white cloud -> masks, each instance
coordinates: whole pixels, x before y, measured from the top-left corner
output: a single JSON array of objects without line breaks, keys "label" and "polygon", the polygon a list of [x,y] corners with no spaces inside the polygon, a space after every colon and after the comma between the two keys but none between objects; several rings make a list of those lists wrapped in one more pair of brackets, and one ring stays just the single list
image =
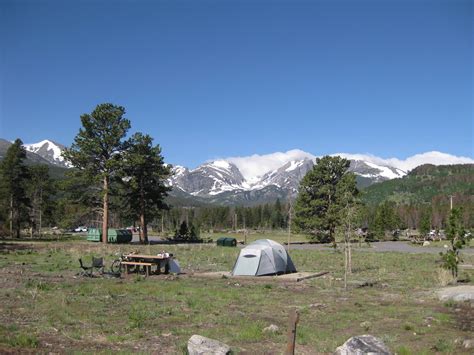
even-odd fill
[{"label": "white cloud", "polygon": [[407,172],[418,166],[425,164],[442,165],[465,164],[474,164],[474,159],[468,157],[456,156],[436,151],[423,153],[414,155],[403,160],[396,158],[390,158],[386,159],[368,154],[353,154],[341,153],[333,154],[334,156],[338,155],[347,159],[362,160],[381,165],[397,168]]},{"label": "white cloud", "polygon": [[[223,159],[236,165],[239,169],[246,180],[251,183],[257,181],[259,177],[270,171],[275,170],[287,163],[296,160],[301,160],[307,158],[314,160],[316,156],[298,149],[294,149],[286,152],[277,152],[269,154],[260,155],[256,154],[245,157],[231,157]],[[333,156],[340,156],[349,159],[358,160],[362,160],[383,166],[393,167],[407,172],[420,165],[426,164],[441,165],[464,164],[474,164],[474,159],[468,157],[456,156],[435,151],[423,153],[414,155],[405,159],[391,158],[383,158],[368,154],[356,154],[344,153],[330,154]]]},{"label": "white cloud", "polygon": [[296,149],[285,152],[279,152],[262,155],[255,154],[247,157],[232,157],[224,159],[234,164],[237,166],[246,180],[251,181],[264,174],[272,170],[276,170],[288,162],[294,160],[300,160],[305,158],[314,159],[316,156],[301,150]]}]

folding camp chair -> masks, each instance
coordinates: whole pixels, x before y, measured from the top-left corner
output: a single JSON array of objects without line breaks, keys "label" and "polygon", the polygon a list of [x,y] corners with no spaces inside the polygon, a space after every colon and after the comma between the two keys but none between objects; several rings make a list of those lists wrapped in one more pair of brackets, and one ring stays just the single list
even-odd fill
[{"label": "folding camp chair", "polygon": [[104,266],[103,258],[97,258],[93,257],[92,260],[92,264],[91,266],[87,266],[83,264],[83,262],[81,258],[79,260],[80,266],[83,270],[81,274],[84,276],[93,277],[93,273],[95,269],[101,273],[99,274],[103,274],[105,265]]}]

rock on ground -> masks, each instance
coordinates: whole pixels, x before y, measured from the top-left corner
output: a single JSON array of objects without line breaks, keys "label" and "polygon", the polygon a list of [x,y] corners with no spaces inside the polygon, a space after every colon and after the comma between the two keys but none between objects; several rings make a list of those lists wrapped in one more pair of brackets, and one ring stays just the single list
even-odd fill
[{"label": "rock on ground", "polygon": [[474,286],[468,285],[462,285],[460,286],[456,286],[444,288],[437,292],[438,297],[441,301],[445,301],[452,300],[457,302],[468,301],[474,301]]},{"label": "rock on ground", "polygon": [[273,324],[272,324],[262,330],[264,331],[262,332],[267,333],[277,333],[279,331],[279,327],[277,325]]},{"label": "rock on ground", "polygon": [[188,341],[188,345],[187,347],[189,355],[205,355],[209,354],[222,355],[226,355],[231,353],[231,348],[226,344],[216,340],[208,338],[198,335],[193,335]]},{"label": "rock on ground", "polygon": [[381,340],[371,335],[361,335],[359,336],[355,336],[350,338],[342,345],[336,349],[334,355],[351,355],[374,354],[388,355],[392,353],[390,351]]},{"label": "rock on ground", "polygon": [[462,346],[466,349],[474,349],[474,339],[467,339],[463,341]]}]

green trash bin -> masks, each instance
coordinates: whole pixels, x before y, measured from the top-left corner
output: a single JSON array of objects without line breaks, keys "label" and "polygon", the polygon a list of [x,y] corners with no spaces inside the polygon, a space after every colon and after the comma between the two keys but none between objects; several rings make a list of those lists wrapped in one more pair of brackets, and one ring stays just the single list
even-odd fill
[{"label": "green trash bin", "polygon": [[102,230],[100,230],[97,228],[90,228],[88,229],[87,240],[89,241],[96,242],[100,242],[101,240]]},{"label": "green trash bin", "polygon": [[[108,229],[108,243],[127,243],[131,242],[133,238],[132,231],[125,229]],[[100,242],[102,239],[102,230],[97,228],[91,228],[88,230],[88,234],[87,241]]]},{"label": "green trash bin", "polygon": [[221,237],[217,239],[217,246],[225,246],[234,247],[237,245],[237,241],[235,238],[225,237]]}]

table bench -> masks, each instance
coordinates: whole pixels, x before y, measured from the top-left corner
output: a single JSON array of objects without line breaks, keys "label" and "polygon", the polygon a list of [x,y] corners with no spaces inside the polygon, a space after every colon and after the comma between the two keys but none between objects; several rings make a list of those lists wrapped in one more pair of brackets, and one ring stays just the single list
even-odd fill
[{"label": "table bench", "polygon": [[121,264],[124,265],[125,265],[127,274],[129,273],[130,267],[131,266],[139,266],[137,267],[143,266],[147,277],[148,276],[149,276],[151,272],[151,266],[153,265],[152,263],[133,261],[122,261]]}]

